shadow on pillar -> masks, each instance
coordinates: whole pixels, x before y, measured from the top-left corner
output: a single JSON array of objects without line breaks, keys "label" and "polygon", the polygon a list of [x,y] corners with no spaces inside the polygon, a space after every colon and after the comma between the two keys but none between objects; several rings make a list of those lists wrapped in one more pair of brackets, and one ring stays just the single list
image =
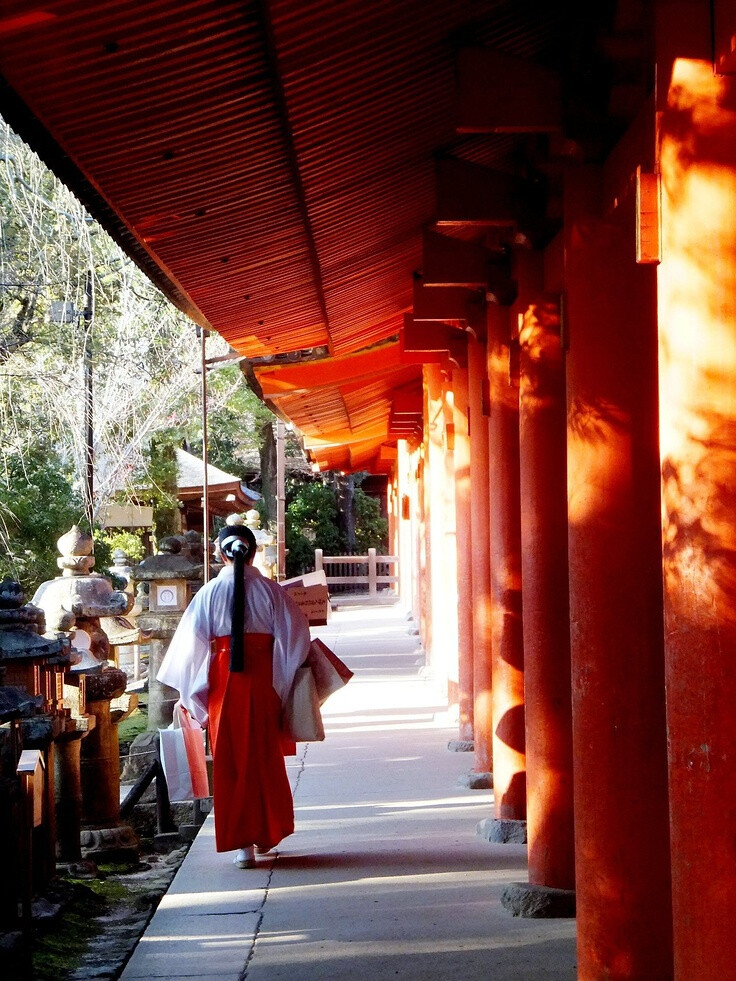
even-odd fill
[{"label": "shadow on pillar", "polygon": [[[485,819],[479,823],[476,830],[477,834],[490,842],[500,844],[527,844],[527,821],[519,816],[526,814],[526,771],[518,771],[512,774],[505,787],[496,787],[495,817]],[[515,754],[523,754],[525,745],[524,732],[524,705],[517,705],[509,709],[500,720],[495,732],[495,738]]]}]

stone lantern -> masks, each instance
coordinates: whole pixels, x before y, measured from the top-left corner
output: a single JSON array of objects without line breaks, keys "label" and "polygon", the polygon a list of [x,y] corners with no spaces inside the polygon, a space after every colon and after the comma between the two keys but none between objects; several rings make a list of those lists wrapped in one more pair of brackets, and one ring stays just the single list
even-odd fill
[{"label": "stone lantern", "polygon": [[5,578],[0,584],[0,659],[6,684],[23,688],[31,694],[43,696],[43,711],[53,714],[61,713],[63,709],[63,673],[78,657],[72,653],[69,641],[56,638],[51,639],[44,636],[45,623],[43,610],[34,605],[24,605],[24,596],[20,583]]},{"label": "stone lantern", "polygon": [[[16,687],[6,686],[4,682],[5,669],[0,658],[0,864],[3,870],[3,887],[0,891],[0,935],[10,936],[19,926],[19,907],[26,880],[21,837],[23,824],[23,802],[21,786],[15,775],[23,744],[22,729],[28,720],[38,712],[41,704],[41,698]],[[5,946],[3,963],[7,966],[6,956],[9,950]]]},{"label": "stone lantern", "polygon": [[63,574],[40,585],[33,599],[33,604],[44,610],[48,633],[72,632],[73,645],[84,654],[78,669],[84,671],[105,665],[110,651],[109,639],[100,624],[100,617],[124,616],[132,607],[135,599],[126,592],[113,590],[109,578],[91,571],[95,564],[93,552],[94,540],[76,525],[56,543],[62,556],[56,561]]},{"label": "stone lantern", "polygon": [[129,558],[123,549],[118,548],[113,551],[113,565],[108,567],[108,571],[124,580],[126,584],[125,590],[128,591],[132,574],[132,569]]},{"label": "stone lantern", "polygon": [[[59,835],[64,836],[68,827],[68,809],[59,806],[59,789],[71,790],[70,805],[73,805],[73,788],[59,776],[59,762],[65,758],[68,744],[84,735],[64,703],[63,675],[77,656],[66,639],[44,637],[44,613],[33,605],[25,605],[22,589],[17,582],[6,579],[0,582],[0,682],[3,702],[13,715],[14,702],[19,700],[27,702],[26,710],[16,714],[19,722],[9,728],[4,727],[0,739],[1,772],[7,772],[9,762],[13,771],[21,750],[38,750],[42,754],[44,774],[40,829],[34,844],[32,866],[37,887],[49,880],[54,873]],[[75,827],[77,855],[79,851],[80,826],[78,816]],[[3,836],[4,847],[12,847],[12,837]],[[12,854],[2,866],[11,869],[14,861]],[[76,784],[79,784],[79,759],[77,753]]]},{"label": "stone lantern", "polygon": [[81,748],[82,833],[82,853],[85,857],[102,860],[137,856],[138,844],[135,834],[120,818],[120,769],[118,724],[137,707],[138,695],[126,692],[127,679],[124,671],[106,665],[110,647],[108,638],[100,624],[101,618],[125,615],[133,605],[133,596],[113,589],[108,578],[91,572],[94,563],[92,537],[75,526],[57,542],[62,556],[57,560],[62,575],[39,586],[33,601],[46,615],[47,635],[70,635],[75,647],[82,652],[82,661],[67,674],[64,695],[75,717],[81,719],[90,714],[96,722]]},{"label": "stone lantern", "polygon": [[277,563],[277,554],[275,536],[260,527],[261,517],[256,508],[248,510],[245,514],[244,520],[240,515],[232,515],[226,519],[227,524],[244,524],[253,532],[257,545],[257,550],[254,565],[265,577],[274,579],[273,570]]},{"label": "stone lantern", "polygon": [[146,770],[152,758],[158,754],[158,729],[167,727],[172,721],[173,707],[179,696],[178,692],[157,680],[156,676],[171,639],[184,611],[203,580],[203,547],[201,537],[196,531],[161,539],[159,553],[145,559],[133,568],[132,575],[139,597],[144,600],[136,623],[149,639],[148,692],[148,716],[147,731],[136,736],[132,743],[123,772],[123,781],[132,782]]},{"label": "stone lantern", "polygon": [[154,731],[168,726],[172,719],[174,704],[178,698],[177,692],[157,681],[156,676],[171,639],[182,616],[194,593],[201,586],[203,577],[203,564],[192,560],[191,555],[200,559],[201,551],[189,532],[189,537],[173,536],[162,540],[159,553],[144,560],[133,569],[133,578],[136,583],[146,583],[148,587],[148,610],[138,615],[137,626],[151,636],[148,674],[149,682],[148,729]]}]

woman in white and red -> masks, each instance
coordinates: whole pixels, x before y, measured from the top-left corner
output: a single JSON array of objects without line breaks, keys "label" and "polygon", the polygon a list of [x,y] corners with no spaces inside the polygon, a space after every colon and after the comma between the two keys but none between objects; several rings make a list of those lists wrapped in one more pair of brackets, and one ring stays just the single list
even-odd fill
[{"label": "woman in white and red", "polygon": [[216,578],[203,586],[196,594],[180,622],[156,678],[179,691],[181,704],[201,726],[209,726],[214,772],[213,786],[216,851],[238,850],[234,863],[243,869],[255,865],[255,850],[267,852],[294,830],[293,800],[283,756],[295,754],[295,744],[284,739],[280,728],[281,706],[291,689],[296,671],[306,659],[311,640],[307,618],[282,587],[261,575],[253,566],[257,545],[251,530],[234,524],[221,530],[217,540],[224,567]]}]

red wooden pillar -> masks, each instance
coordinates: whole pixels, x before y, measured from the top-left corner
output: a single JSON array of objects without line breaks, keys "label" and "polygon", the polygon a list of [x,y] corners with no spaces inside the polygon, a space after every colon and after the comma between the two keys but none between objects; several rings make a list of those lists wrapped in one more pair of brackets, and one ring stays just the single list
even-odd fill
[{"label": "red wooden pillar", "polygon": [[421,610],[420,626],[421,634],[425,649],[433,660],[434,631],[431,588],[434,556],[432,545],[432,510],[431,489],[432,465],[435,454],[432,450],[433,435],[431,421],[436,411],[436,380],[434,366],[425,366],[423,370],[423,441],[416,476],[419,487],[419,516],[420,532],[417,538],[417,564],[419,601]]},{"label": "red wooden pillar", "polygon": [[[452,373],[453,417],[454,434],[451,440],[454,460],[457,569],[458,667],[459,739],[461,744],[472,743],[473,737],[473,574],[471,539],[471,452],[468,425],[468,370],[464,367],[456,367]],[[451,749],[463,746],[451,744]]]},{"label": "red wooden pillar", "polygon": [[475,757],[473,788],[492,786],[493,727],[492,722],[492,671],[489,494],[488,419],[483,406],[483,390],[486,377],[486,342],[469,337],[468,342],[468,389],[470,457],[472,573],[473,635],[473,722]]},{"label": "red wooden pillar", "polygon": [[736,224],[736,89],[731,38],[736,28],[733,5],[716,5],[716,65],[730,74],[713,74],[709,9],[698,4],[665,4],[658,27],[660,95],[659,161],[662,197],[662,260],[658,270],[658,282],[665,623],[675,977],[680,981],[701,981],[736,977],[736,933],[733,912],[736,902]]},{"label": "red wooden pillar", "polygon": [[420,626],[420,632],[425,648],[429,649],[431,626],[428,616],[428,584],[430,572],[429,565],[430,560],[428,542],[426,447],[424,442],[417,453],[413,493],[416,499],[416,531],[412,542],[413,548],[412,577],[413,614]]},{"label": "red wooden pillar", "polygon": [[524,662],[522,630],[521,563],[519,480],[519,436],[518,387],[510,356],[511,346],[508,309],[491,306],[488,318],[488,362],[491,408],[489,425],[490,533],[491,560],[493,760],[495,819],[486,829],[491,840],[525,840],[526,795],[524,713]]},{"label": "red wooden pillar", "polygon": [[448,428],[452,418],[452,410],[449,404],[447,380],[443,372],[435,365],[425,366],[425,377],[427,382],[425,425],[426,453],[424,471],[426,490],[426,508],[425,512],[429,581],[426,594],[430,663],[438,680],[446,680],[450,702],[457,702],[459,689],[458,668],[458,606],[457,591],[454,468]]},{"label": "red wooden pillar", "polygon": [[399,525],[397,517],[397,481],[395,473],[391,480],[387,481],[387,521],[388,527],[387,534],[388,540],[389,554],[397,555],[399,551],[398,530]]},{"label": "red wooden pillar", "polygon": [[567,360],[568,404],[568,521],[573,718],[576,875],[578,932],[578,976],[581,981],[650,981],[672,977],[672,958],[663,658],[663,639],[658,464],[656,294],[653,269],[635,264],[634,208],[629,196],[605,222],[600,217],[599,173],[569,171],[566,182],[566,309],[569,349]]},{"label": "red wooden pillar", "polygon": [[520,431],[523,615],[525,663],[525,690],[529,882],[536,885],[573,890],[575,885],[573,814],[571,690],[567,536],[566,411],[565,374],[560,332],[559,297],[541,296],[526,310],[520,335],[521,358],[520,385]]}]

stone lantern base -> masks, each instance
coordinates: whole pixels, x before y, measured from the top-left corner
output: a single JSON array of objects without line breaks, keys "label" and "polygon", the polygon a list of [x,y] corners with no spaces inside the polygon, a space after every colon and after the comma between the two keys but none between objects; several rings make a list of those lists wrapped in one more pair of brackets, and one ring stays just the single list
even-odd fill
[{"label": "stone lantern base", "polygon": [[140,850],[140,841],[131,826],[124,824],[120,824],[109,828],[82,828],[80,839],[82,856],[86,859],[96,863],[105,862],[114,862],[137,861]]},{"label": "stone lantern base", "polygon": [[80,839],[82,856],[95,862],[137,860],[140,844],[134,830],[120,818],[120,760],[118,738],[118,724],[137,706],[137,695],[125,692],[126,677],[123,671],[110,667],[99,674],[89,676],[86,683],[87,711],[96,718],[96,725],[82,745],[82,763],[83,819]]}]

